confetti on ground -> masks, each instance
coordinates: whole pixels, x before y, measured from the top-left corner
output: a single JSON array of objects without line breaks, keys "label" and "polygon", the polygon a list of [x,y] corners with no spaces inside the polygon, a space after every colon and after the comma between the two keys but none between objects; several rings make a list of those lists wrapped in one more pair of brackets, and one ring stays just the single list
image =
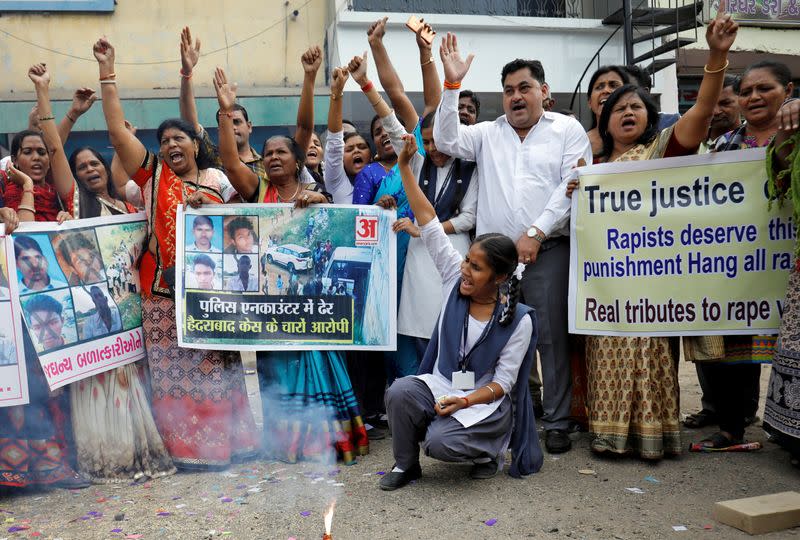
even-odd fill
[{"label": "confetti on ground", "polygon": [[584,475],[594,475],[597,473],[592,469],[582,469],[578,471],[578,473]]},{"label": "confetti on ground", "polygon": [[713,530],[713,526],[711,524],[707,524],[703,526],[704,531],[705,530]]},{"label": "confetti on ground", "polygon": [[660,481],[654,477],[652,476],[646,476],[644,479],[645,481],[653,483],[660,483]]},{"label": "confetti on ground", "polygon": [[340,483],[333,483],[332,485],[336,487],[342,487],[346,484],[338,482]]},{"label": "confetti on ground", "polygon": [[257,487],[253,487],[253,488],[248,489],[248,492],[253,493],[258,493],[262,491],[262,489]]},{"label": "confetti on ground", "polygon": [[635,487],[627,487],[624,489],[632,493],[640,494],[644,494],[645,492],[641,488]]},{"label": "confetti on ground", "polygon": [[384,471],[379,471],[375,474],[383,476],[387,473]]},{"label": "confetti on ground", "polygon": [[685,526],[681,525],[676,525],[671,528],[675,531],[686,531],[689,529]]},{"label": "confetti on ground", "polygon": [[124,537],[125,539],[134,540],[142,538],[144,536],[141,534],[129,534]]},{"label": "confetti on ground", "polygon": [[163,511],[165,512],[158,512],[157,515],[161,517],[165,517],[173,515],[169,512]]},{"label": "confetti on ground", "polygon": [[301,514],[300,515],[304,517],[307,517],[311,515],[311,512],[309,511],[303,511],[299,513]]},{"label": "confetti on ground", "polygon": [[219,500],[224,503],[228,503],[233,502],[233,499],[229,497],[224,497]]},{"label": "confetti on ground", "polygon": [[484,524],[488,526],[492,526],[496,524],[497,523],[497,519],[496,518],[492,518],[485,521]]},{"label": "confetti on ground", "polygon": [[9,528],[8,527],[8,532],[17,532],[26,530],[30,529],[30,527],[25,525],[21,525],[17,526],[13,526]]},{"label": "confetti on ground", "polygon": [[177,509],[181,509],[187,506],[186,504],[179,504],[174,507]]},{"label": "confetti on ground", "polygon": [[113,529],[109,532],[114,533],[122,533],[123,531],[122,529],[118,528],[114,529]]}]

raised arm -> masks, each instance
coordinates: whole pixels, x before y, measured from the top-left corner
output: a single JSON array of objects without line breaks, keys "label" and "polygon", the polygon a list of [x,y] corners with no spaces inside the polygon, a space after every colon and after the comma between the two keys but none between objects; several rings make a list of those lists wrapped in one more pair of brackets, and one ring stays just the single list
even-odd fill
[{"label": "raised arm", "polygon": [[66,144],[71,131],[79,117],[89,110],[97,99],[94,89],[83,87],[75,91],[70,108],[62,119],[57,128],[62,144]]},{"label": "raised arm", "polygon": [[[127,185],[130,179],[118,155],[114,152],[110,166],[110,171],[114,185],[119,196],[124,200],[129,202],[127,194]],[[125,119],[124,124],[131,134],[135,136],[138,129]]]},{"label": "raised arm", "polygon": [[304,150],[308,148],[314,129],[314,93],[316,76],[322,60],[322,53],[319,46],[313,46],[302,55],[301,60],[304,72],[304,79],[297,115],[297,129],[295,135],[295,139],[299,146]]},{"label": "raised arm", "polygon": [[706,35],[709,51],[707,62],[704,68],[704,74],[695,104],[678,120],[673,129],[673,133],[676,140],[681,146],[687,149],[695,149],[706,138],[715,106],[724,84],[725,71],[729,63],[727,59],[728,52],[736,37],[739,25],[721,8],[707,28]]},{"label": "raised arm", "polygon": [[50,164],[54,186],[61,200],[65,202],[70,201],[74,193],[75,181],[69,166],[64,150],[54,119],[49,94],[50,75],[45,64],[36,64],[30,68],[28,74],[33,83],[36,91],[40,125],[47,146],[51,153]]},{"label": "raised arm", "polygon": [[191,78],[195,67],[199,59],[201,43],[199,39],[195,39],[193,44],[191,33],[189,27],[183,27],[181,34],[181,41],[180,45],[181,61],[182,66],[180,72],[181,78],[179,106],[181,118],[191,124],[199,132],[201,128],[199,122]]},{"label": "raised arm", "polygon": [[422,34],[427,31],[435,35],[435,32],[430,25],[424,22],[424,18],[419,20],[423,23],[416,33],[416,42],[419,49],[423,84],[424,109],[422,116],[423,118],[436,109],[441,101],[442,87],[432,51],[432,45],[422,38]]},{"label": "raised arm", "polygon": [[409,204],[420,227],[424,227],[428,223],[437,217],[434,208],[421,189],[418,184],[418,180],[411,169],[411,161],[417,153],[417,147],[416,138],[412,135],[407,134],[403,138],[405,145],[402,150],[398,155],[398,167]]},{"label": "raised arm", "polygon": [[115,76],[115,51],[112,45],[104,38],[100,38],[93,46],[93,53],[98,62],[101,87],[102,105],[110,140],[128,177],[132,177],[139,169],[147,154],[146,148],[125,126],[124,112],[119,97]]},{"label": "raised arm", "polygon": [[391,113],[391,109],[381,96],[370,80],[367,75],[368,54],[365,50],[362,57],[356,56],[349,63],[348,68],[353,77],[354,81],[360,86],[365,96],[372,106],[378,116],[382,118],[387,116]]},{"label": "raised arm", "polygon": [[456,36],[448,32],[440,46],[440,55],[443,65],[445,76],[445,87],[439,107],[433,133],[434,139],[438,150],[451,156],[472,161],[476,161],[481,146],[480,125],[470,126],[461,126],[458,115],[458,100],[460,84],[467,73],[474,57],[471,53],[466,60],[462,60],[458,48]]},{"label": "raised arm", "polygon": [[213,84],[216,92],[220,110],[219,117],[219,153],[228,178],[235,189],[245,201],[250,201],[257,192],[259,185],[258,176],[246,165],[240,159],[235,138],[232,115],[236,97],[236,89],[235,84],[229,84],[223,68],[216,68]]},{"label": "raised arm", "polygon": [[370,47],[377,70],[380,83],[390,100],[398,116],[403,119],[406,130],[412,133],[418,122],[419,118],[410,100],[406,95],[401,81],[393,66],[383,43],[383,38],[388,17],[384,17],[371,25],[367,33]]},{"label": "raised arm", "polygon": [[335,203],[351,204],[353,187],[348,178],[343,166],[344,146],[344,140],[342,130],[342,108],[343,88],[350,75],[347,68],[333,68],[331,79],[331,92],[328,119],[328,132],[325,145],[325,159],[323,163],[323,172],[326,188],[332,196]]}]

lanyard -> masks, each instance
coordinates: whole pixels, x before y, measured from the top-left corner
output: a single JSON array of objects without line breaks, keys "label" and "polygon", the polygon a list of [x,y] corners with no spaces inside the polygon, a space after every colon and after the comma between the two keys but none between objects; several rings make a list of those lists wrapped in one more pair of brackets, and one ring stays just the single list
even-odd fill
[{"label": "lanyard", "polygon": [[461,359],[459,363],[459,369],[463,372],[467,372],[469,358],[474,350],[487,338],[488,334],[492,327],[496,317],[497,308],[495,306],[492,316],[484,328],[482,333],[478,339],[468,351],[466,351],[469,322],[469,312],[468,310],[464,320],[462,341],[461,346]]},{"label": "lanyard", "polygon": [[[449,170],[443,183],[438,193],[433,201],[431,202],[435,209],[445,192],[448,187],[452,177],[455,166],[455,160],[451,165]],[[438,184],[438,168],[436,168],[435,172],[437,179]]]}]

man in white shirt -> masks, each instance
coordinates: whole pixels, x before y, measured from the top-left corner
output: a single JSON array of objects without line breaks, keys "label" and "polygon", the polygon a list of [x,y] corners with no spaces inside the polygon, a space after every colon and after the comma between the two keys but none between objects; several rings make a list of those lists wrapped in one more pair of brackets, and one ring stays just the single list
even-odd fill
[{"label": "man in white shirt", "polygon": [[185,251],[190,252],[221,253],[222,250],[218,247],[213,245],[214,229],[214,225],[212,221],[209,217],[200,215],[195,217],[193,221],[192,231],[194,242],[186,246]]},{"label": "man in white shirt", "polygon": [[547,433],[546,446],[550,453],[566,452],[572,447],[567,431],[571,401],[571,376],[568,350],[567,309],[569,256],[568,227],[570,203],[565,194],[567,176],[579,162],[591,163],[591,146],[582,126],[573,118],[543,110],[543,102],[549,91],[540,61],[516,59],[503,67],[502,74],[504,115],[494,121],[465,126],[460,124],[457,109],[460,83],[469,69],[473,56],[463,60],[459,53],[455,36],[449,33],[442,43],[440,51],[445,73],[445,87],[434,127],[434,138],[440,150],[449,155],[477,162],[481,183],[478,194],[477,235],[492,232],[503,233],[516,241],[520,262],[527,264],[521,284],[521,302],[536,308],[539,329],[538,350],[541,358],[544,391],[542,423]]}]

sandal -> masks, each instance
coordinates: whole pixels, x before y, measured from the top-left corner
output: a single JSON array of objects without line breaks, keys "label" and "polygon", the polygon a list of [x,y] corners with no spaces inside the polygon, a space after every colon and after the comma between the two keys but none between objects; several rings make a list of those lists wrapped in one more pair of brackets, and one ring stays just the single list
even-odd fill
[{"label": "sandal", "polygon": [[708,438],[701,440],[698,444],[705,448],[722,449],[743,443],[743,439],[730,438],[721,432],[716,432]]},{"label": "sandal", "polygon": [[704,409],[697,413],[691,414],[684,419],[683,423],[685,427],[692,429],[697,429],[717,424],[717,418],[715,412]]}]

